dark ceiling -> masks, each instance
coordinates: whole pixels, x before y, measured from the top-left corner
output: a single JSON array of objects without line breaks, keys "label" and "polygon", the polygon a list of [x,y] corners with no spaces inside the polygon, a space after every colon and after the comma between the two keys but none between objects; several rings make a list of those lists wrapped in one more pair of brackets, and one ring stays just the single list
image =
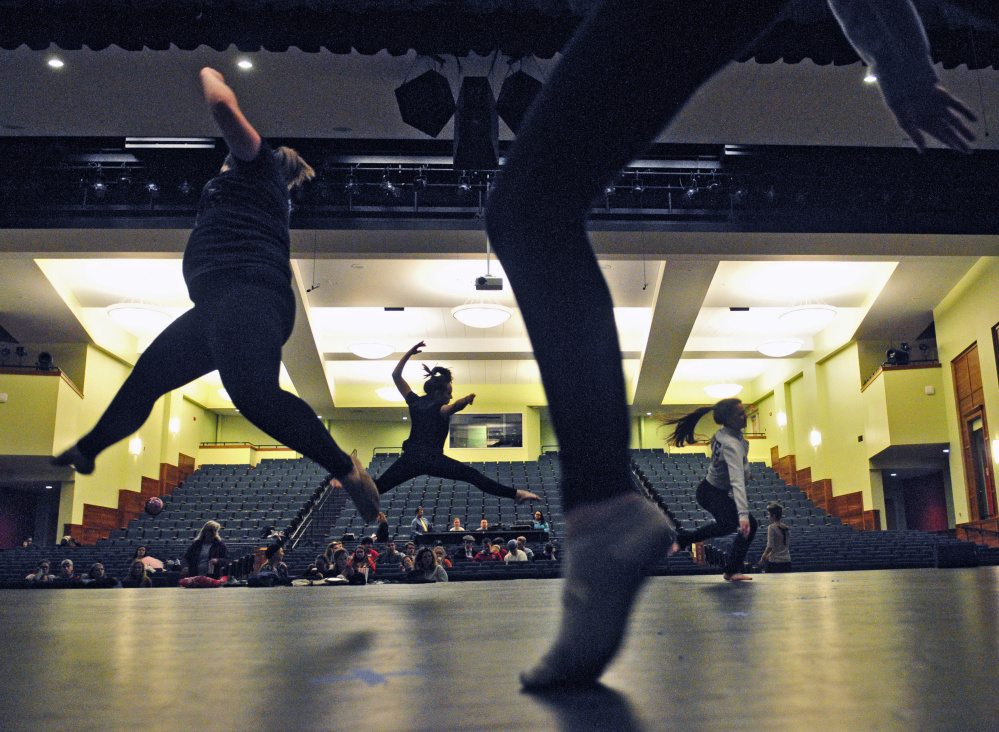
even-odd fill
[{"label": "dark ceiling", "polygon": [[[293,46],[305,51],[374,54],[384,50],[398,56],[414,50],[423,55],[485,55],[497,51],[510,58],[533,56],[548,59],[562,48],[580,20],[579,8],[590,4],[581,0],[287,0],[277,3],[249,0],[1,0],[0,48],[12,49],[25,45],[37,51],[53,45],[69,50],[87,47],[97,51],[114,44],[126,50],[210,47],[220,50],[235,44],[241,51],[283,51]],[[948,68],[967,64],[968,68],[999,67],[999,33],[995,0],[915,0],[928,30],[935,60]],[[741,60],[753,58],[760,63],[812,61],[820,65],[854,63],[857,57],[844,38],[824,0],[794,0],[784,19]],[[703,12],[705,29],[718,22],[716,3],[691,3],[689,13]]]}]

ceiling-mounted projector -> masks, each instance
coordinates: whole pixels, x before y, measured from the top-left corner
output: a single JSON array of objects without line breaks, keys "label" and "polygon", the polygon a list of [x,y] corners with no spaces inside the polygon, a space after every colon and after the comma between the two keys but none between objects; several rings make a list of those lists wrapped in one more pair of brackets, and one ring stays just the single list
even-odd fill
[{"label": "ceiling-mounted projector", "polygon": [[475,281],[475,288],[479,291],[488,291],[503,290],[503,278],[494,276],[485,275],[477,277]]}]

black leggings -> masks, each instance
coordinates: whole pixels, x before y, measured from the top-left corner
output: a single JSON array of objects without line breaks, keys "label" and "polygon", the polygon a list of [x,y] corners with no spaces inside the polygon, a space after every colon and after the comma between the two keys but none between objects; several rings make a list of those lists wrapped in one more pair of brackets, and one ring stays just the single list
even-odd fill
[{"label": "black leggings", "polygon": [[404,452],[384,473],[375,480],[379,493],[383,494],[404,482],[418,476],[424,475],[467,482],[486,493],[503,498],[516,498],[516,490],[503,485],[472,468],[458,461],[441,454],[433,453],[416,453]]},{"label": "black leggings", "polygon": [[337,478],[352,472],[352,462],[323,427],[314,411],[300,398],[279,388],[279,375],[282,346],[290,336],[294,325],[295,305],[293,292],[240,282],[229,282],[207,295],[167,327],[145,351],[93,430],[77,443],[81,453],[92,458],[111,445],[137,431],[149,416],[157,399],[216,369],[234,405],[247,419],[277,441],[316,461]]},{"label": "black leggings", "polygon": [[[610,294],[586,234],[585,223],[592,201],[626,164],[648,145],[703,83],[738,54],[777,17],[787,0],[719,0],[712,28],[703,27],[683,3],[672,0],[604,0],[581,25],[529,112],[487,204],[487,232],[517,297],[546,390],[562,466],[562,489],[566,511],[585,503],[601,501],[632,490],[628,455],[630,425],[619,343]],[[683,64],[670,68],[666,59],[685,58]]]},{"label": "black leggings", "polygon": [[[717,488],[706,480],[702,480],[696,491],[696,502],[714,517],[715,521],[709,522],[692,531],[679,531],[678,541],[683,548],[710,538],[725,536],[739,530],[739,517],[735,502],[726,491]],[[730,575],[741,571],[750,545],[757,531],[757,521],[750,513],[749,518],[750,529],[749,536],[745,538],[737,532],[726,563],[725,572]]]}]

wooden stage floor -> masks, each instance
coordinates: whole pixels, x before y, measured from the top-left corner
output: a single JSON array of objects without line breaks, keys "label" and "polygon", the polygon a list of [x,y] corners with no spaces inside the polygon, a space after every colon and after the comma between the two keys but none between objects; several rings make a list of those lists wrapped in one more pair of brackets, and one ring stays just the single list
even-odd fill
[{"label": "wooden stage floor", "polygon": [[473,582],[444,585],[191,590],[187,589],[0,591],[0,727],[4,730],[239,730],[395,730],[646,730],[985,730],[999,728],[999,568],[771,575],[735,587],[711,576],[650,579],[633,619],[628,644],[596,690],[541,698],[521,693],[515,675],[539,656],[556,624],[561,580]]}]

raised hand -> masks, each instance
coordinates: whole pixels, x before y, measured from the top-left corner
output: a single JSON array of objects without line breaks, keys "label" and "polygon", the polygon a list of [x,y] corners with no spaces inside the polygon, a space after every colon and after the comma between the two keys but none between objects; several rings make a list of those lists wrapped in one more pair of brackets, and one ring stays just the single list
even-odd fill
[{"label": "raised hand", "polygon": [[913,142],[920,152],[925,151],[926,143],[924,132],[948,147],[963,153],[971,153],[970,143],[977,138],[965,121],[976,122],[976,116],[965,104],[939,85],[935,85],[929,91],[910,94],[897,100],[889,106],[900,127]]},{"label": "raised hand", "polygon": [[422,349],[426,347],[425,341],[421,341],[409,349],[408,354],[411,356],[420,353]]}]

